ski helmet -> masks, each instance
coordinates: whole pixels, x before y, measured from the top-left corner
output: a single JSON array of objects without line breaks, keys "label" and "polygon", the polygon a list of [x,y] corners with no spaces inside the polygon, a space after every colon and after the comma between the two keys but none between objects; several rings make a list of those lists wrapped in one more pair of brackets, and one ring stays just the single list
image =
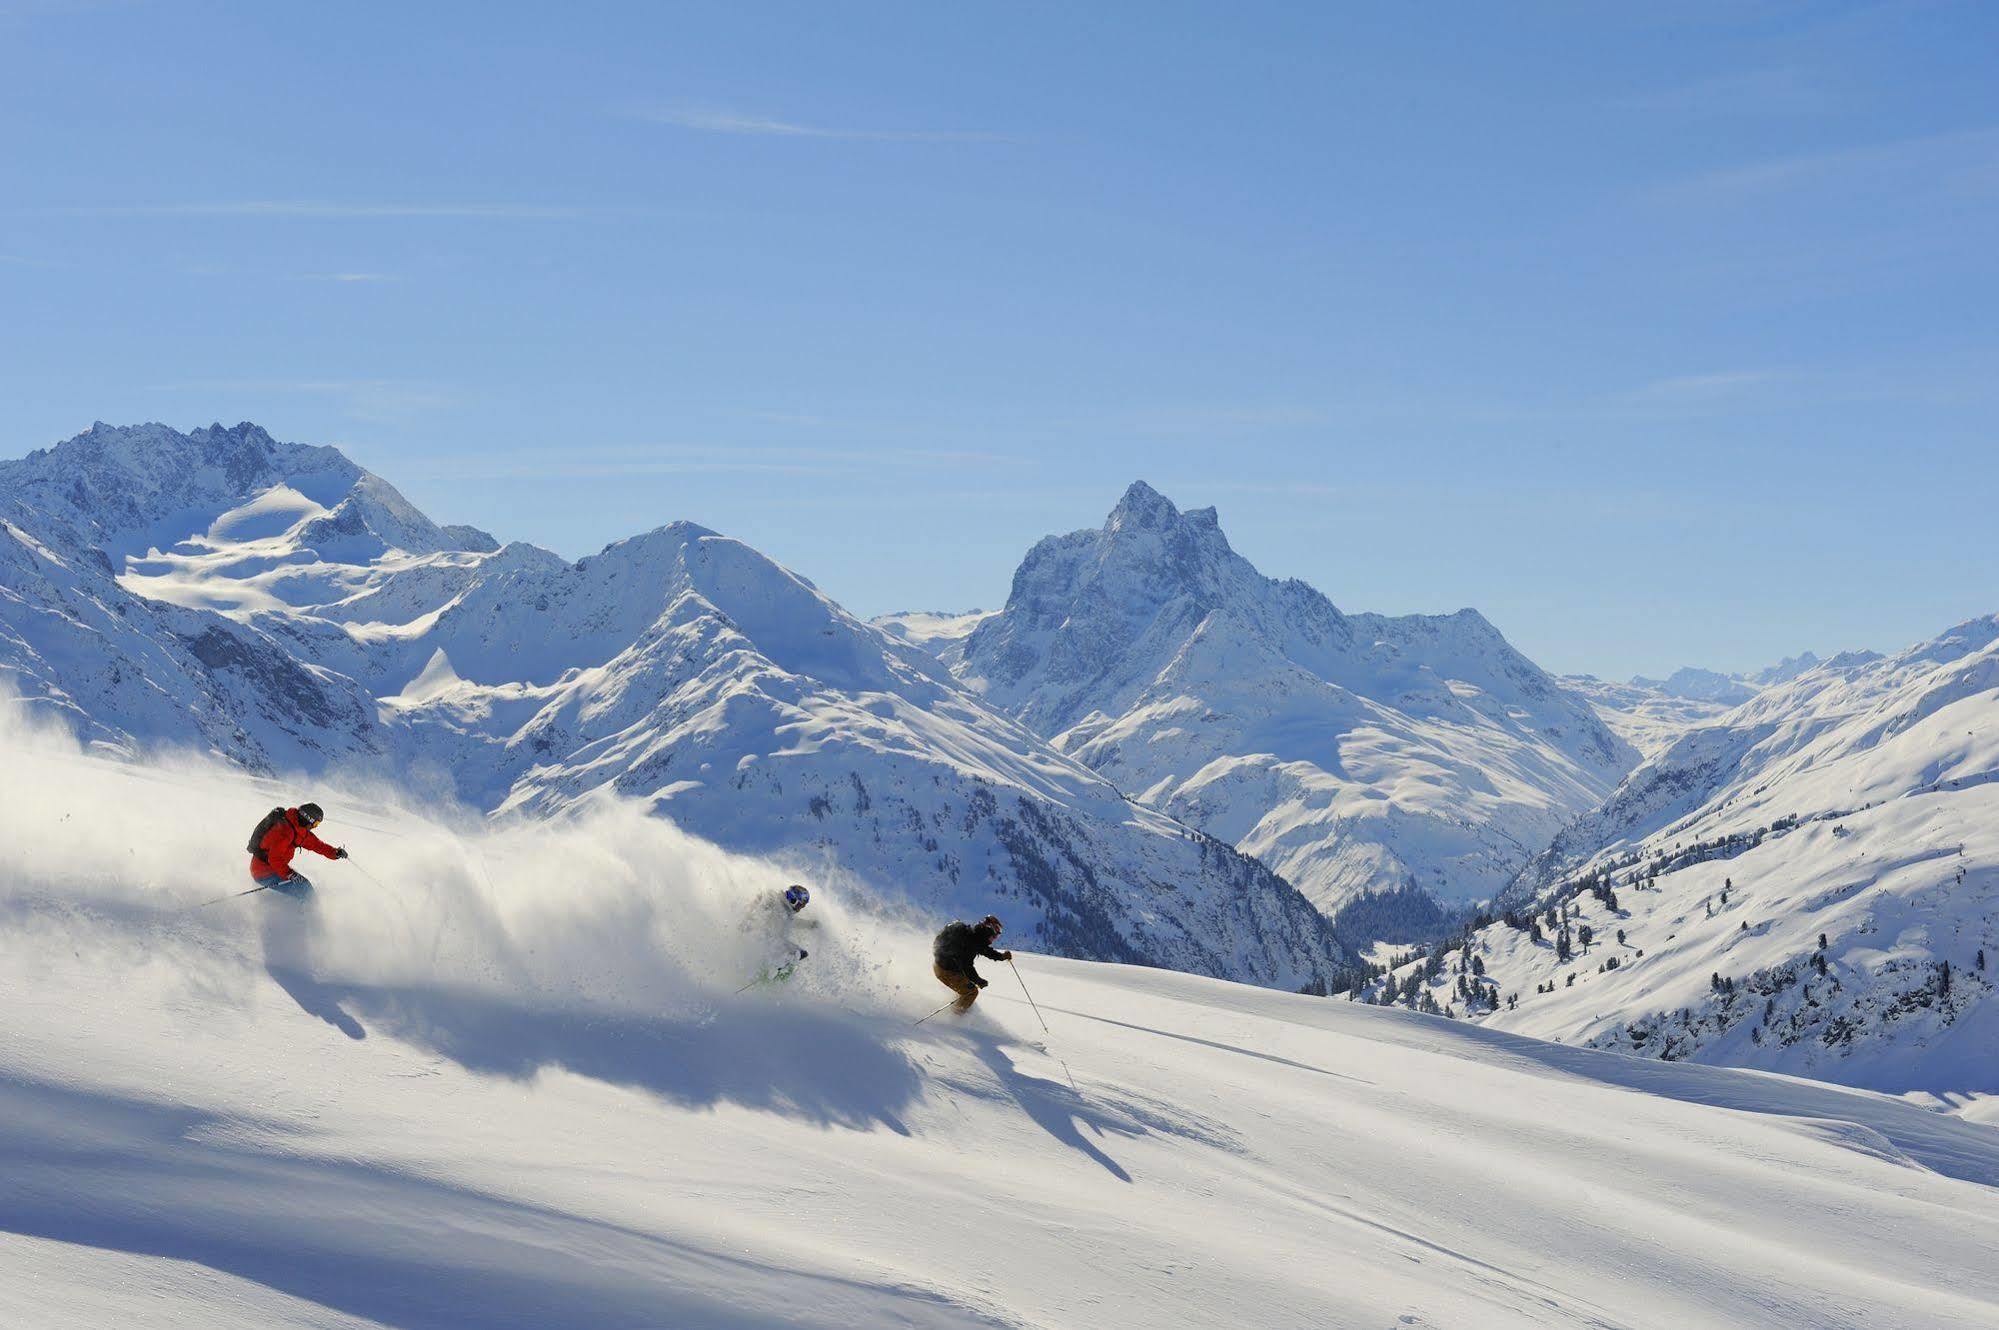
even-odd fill
[{"label": "ski helmet", "polygon": [[996,936],[1003,930],[1003,925],[996,915],[989,914],[981,920],[980,928]]},{"label": "ski helmet", "polygon": [[788,907],[795,913],[801,910],[809,903],[810,897],[808,890],[804,886],[795,884],[788,887],[783,894],[783,898]]},{"label": "ski helmet", "polygon": [[300,805],[297,811],[308,828],[319,825],[324,819],[324,813],[320,806],[315,803],[308,802]]}]

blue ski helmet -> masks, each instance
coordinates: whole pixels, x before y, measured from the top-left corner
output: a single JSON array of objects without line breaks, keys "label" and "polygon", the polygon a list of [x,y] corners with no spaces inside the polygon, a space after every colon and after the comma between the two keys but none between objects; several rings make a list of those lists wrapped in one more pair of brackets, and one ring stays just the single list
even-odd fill
[{"label": "blue ski helmet", "polygon": [[783,897],[786,904],[794,913],[803,909],[808,903],[810,899],[809,893],[803,885],[792,885],[785,890]]}]

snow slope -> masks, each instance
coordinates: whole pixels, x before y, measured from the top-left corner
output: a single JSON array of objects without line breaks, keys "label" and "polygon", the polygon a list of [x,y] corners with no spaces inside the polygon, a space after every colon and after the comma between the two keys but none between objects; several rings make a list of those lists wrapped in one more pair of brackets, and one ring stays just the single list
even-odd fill
[{"label": "snow slope", "polygon": [[[1810,650],[1748,674],[1729,674],[1685,666],[1663,680],[1636,677],[1625,683],[1608,682],[1591,675],[1561,676],[1562,685],[1587,699],[1607,725],[1648,760],[1662,753],[1690,729],[1716,719],[1770,686],[1786,683],[1824,663]],[[1850,653],[1846,660],[1877,659],[1872,653]]]},{"label": "snow slope", "polygon": [[869,621],[893,637],[935,655],[947,665],[954,665],[962,656],[964,642],[979,625],[996,612],[974,610],[963,613],[912,611],[881,616]]},{"label": "snow slope", "polygon": [[333,450],[278,443],[254,425],[193,431],[100,426],[57,447],[0,466],[0,550],[0,679],[82,735],[132,752],[158,745],[204,749],[255,770],[389,774],[488,812],[545,815],[611,794],[640,800],[706,839],[814,871],[850,873],[931,913],[1008,913],[1020,937],[1060,954],[1156,964],[1292,988],[1322,985],[1347,956],[1324,917],[1261,864],[1123,795],[1110,782],[970,695],[929,655],[853,618],[804,578],[720,534],[681,522],[619,542],[581,562],[432,522],[386,484]]},{"label": "snow slope", "polygon": [[0,683],[91,741],[130,751],[146,741],[186,744],[231,753],[245,765],[265,769],[314,765],[335,756],[349,760],[378,759],[383,752],[368,692],[355,682],[297,659],[261,629],[222,616],[135,597],[119,586],[101,549],[61,539],[64,533],[33,521],[38,515],[0,497]]},{"label": "snow slope", "polygon": [[[189,911],[238,879],[214,870],[212,827],[252,817],[271,795],[241,774],[122,767],[13,740],[0,806],[0,1323],[33,1327],[501,1327],[992,1326],[1989,1327],[1999,1315],[1988,1235],[1999,1220],[1999,1131],[1869,1093],[1744,1072],[1646,1062],[1429,1018],[1158,971],[1022,956],[1020,966],[1051,1026],[1045,1038],[1004,973],[970,1022],[912,1024],[938,997],[922,945],[854,895],[818,881],[825,941],[787,990],[734,997],[743,906],[782,877],[619,807],[571,823],[462,832],[342,791],[328,827],[357,857],[320,867],[316,909],[259,896]],[[79,807],[129,809],[120,840],[82,854],[64,816]]]},{"label": "snow slope", "polygon": [[1564,687],[1586,699],[1607,726],[1647,760],[1660,754],[1690,730],[1728,713],[1734,703],[1681,697],[1654,686],[1636,683],[1617,684],[1589,675],[1560,676]]},{"label": "snow slope", "polygon": [[1359,895],[1415,884],[1450,906],[1490,898],[1569,820],[1601,799],[1638,758],[1585,703],[1525,658],[1474,610],[1438,617],[1347,615],[1303,582],[1267,579],[1230,547],[1211,508],[1182,512],[1152,488],[1137,482],[1100,528],[1044,539],[1019,566],[1006,607],[971,631],[953,671],[977,691],[1134,795],[1266,862],[1330,914]]},{"label": "snow slope", "polygon": [[[1863,653],[1836,658],[1778,685],[1683,739],[1633,774],[1610,800],[1566,831],[1512,894],[1517,922],[1534,914],[1541,938],[1501,921],[1473,940],[1489,984],[1518,1001],[1485,1019],[1498,1026],[1567,1041],[1599,1043],[1659,1057],[1761,1067],[1895,1091],[1999,1094],[1999,673],[1999,616],[1974,620],[1886,659]],[[1556,954],[1561,920],[1547,917],[1550,903],[1566,914],[1576,953],[1566,964]],[[1440,1001],[1457,994],[1457,950],[1431,986]],[[1597,941],[1586,955],[1578,943],[1584,924]]]}]

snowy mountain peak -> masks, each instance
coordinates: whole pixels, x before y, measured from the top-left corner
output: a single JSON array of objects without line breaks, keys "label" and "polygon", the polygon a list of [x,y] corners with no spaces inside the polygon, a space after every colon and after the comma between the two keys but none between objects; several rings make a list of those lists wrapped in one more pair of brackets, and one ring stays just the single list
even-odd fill
[{"label": "snowy mountain peak", "polygon": [[[49,449],[39,450],[20,463],[10,464],[42,477],[65,474],[89,480],[115,474],[145,492],[163,488],[190,472],[219,473],[228,483],[245,490],[275,469],[285,448],[260,426],[246,421],[229,428],[218,422],[183,434],[157,421],[135,426],[113,426],[100,421],[84,432]],[[317,460],[333,464],[357,476],[360,470],[332,448],[306,450]]]},{"label": "snowy mountain peak", "polygon": [[[1144,481],[1134,481],[1107,517],[1101,532],[1110,537],[1143,535],[1146,539],[1133,547],[1149,556],[1159,552],[1154,540],[1185,541],[1192,547],[1219,558],[1234,554],[1221,530],[1217,510],[1212,507],[1184,511]],[[1110,548],[1122,548],[1126,543],[1112,539]]]},{"label": "snowy mountain peak", "polygon": [[1127,528],[1158,529],[1179,521],[1180,513],[1173,503],[1162,494],[1142,480],[1134,480],[1107,518],[1103,528],[1108,532]]},{"label": "snowy mountain peak", "polygon": [[[1747,701],[1762,689],[1787,683],[1829,663],[1809,650],[1757,671],[1745,673],[1729,673],[1685,665],[1663,679],[1634,676],[1627,686],[1673,698],[1728,707]],[[1880,658],[1874,653],[1857,653],[1868,660]],[[1843,653],[1836,661],[1856,653]]]},{"label": "snowy mountain peak", "polygon": [[1696,700],[1737,704],[1755,695],[1756,689],[1736,677],[1697,667],[1682,667],[1674,672],[1657,687],[1672,696]]},{"label": "snowy mountain peak", "polygon": [[1795,656],[1788,657],[1749,676],[1749,681],[1760,685],[1766,685],[1787,682],[1825,663],[1814,652],[1807,650]]},{"label": "snowy mountain peak", "polygon": [[[282,443],[256,423],[214,424],[183,433],[157,422],[125,427],[96,422],[88,431],[17,461],[0,462],[0,494],[64,524],[87,544],[102,548],[116,560],[171,549],[191,536],[287,536],[296,545],[340,562],[364,562],[392,549],[414,554],[494,549],[494,539],[473,527],[440,528],[387,482],[360,467],[335,448]],[[304,523],[295,530],[272,523],[287,513]]]},{"label": "snowy mountain peak", "polygon": [[1637,759],[1585,704],[1521,655],[1476,610],[1441,616],[1348,615],[1303,581],[1269,579],[1229,546],[1212,507],[1183,512],[1143,481],[1131,485],[1102,527],[1043,539],[1023,559],[1004,610],[980,622],[948,659],[957,677],[1126,791],[1266,861],[1329,911],[1360,893],[1398,889],[1414,874],[1424,889],[1455,903],[1490,894],[1568,819],[1599,799]]}]

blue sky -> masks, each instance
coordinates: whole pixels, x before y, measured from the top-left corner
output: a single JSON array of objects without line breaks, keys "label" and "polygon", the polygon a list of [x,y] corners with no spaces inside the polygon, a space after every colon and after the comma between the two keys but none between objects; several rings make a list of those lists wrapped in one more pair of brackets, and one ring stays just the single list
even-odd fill
[{"label": "blue sky", "polygon": [[434,514],[574,554],[681,517],[748,539],[861,612],[996,605],[1033,539],[1096,522],[1138,476],[1187,506],[1215,504],[1234,543],[1270,574],[1304,577],[1346,608],[1399,612],[1477,606],[1544,665],[1619,676],[1691,663],[1745,669],[1804,648],[1895,647],[1999,606],[1999,10],[1984,4],[1037,4],[291,5],[0,0],[0,453],[14,456],[103,420],[258,421],[283,438],[339,444]]}]

